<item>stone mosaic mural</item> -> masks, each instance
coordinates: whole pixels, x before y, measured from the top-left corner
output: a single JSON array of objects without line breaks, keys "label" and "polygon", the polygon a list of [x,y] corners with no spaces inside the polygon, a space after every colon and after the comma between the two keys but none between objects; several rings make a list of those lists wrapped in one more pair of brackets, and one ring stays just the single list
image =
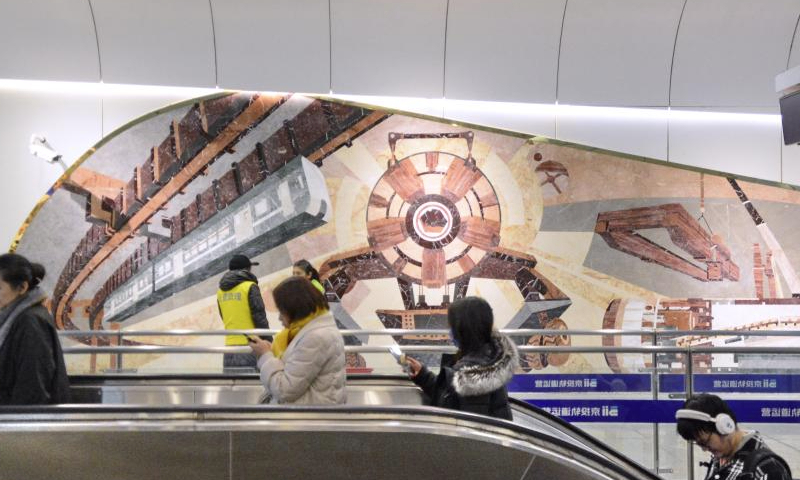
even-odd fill
[{"label": "stone mosaic mural", "polygon": [[[51,306],[58,328],[76,331],[101,330],[222,329],[215,303],[216,284],[232,253],[253,256],[272,327],[280,326],[268,292],[291,272],[291,263],[304,257],[318,268],[339,326],[353,329],[446,328],[446,304],[465,295],[481,295],[493,305],[498,328],[547,329],[552,332],[515,337],[521,345],[647,345],[647,337],[566,336],[551,330],[632,329],[697,330],[668,340],[677,345],[704,345],[720,341],[702,334],[709,329],[796,329],[800,323],[800,251],[795,234],[800,226],[800,193],[788,186],[770,185],[717,173],[684,169],[666,163],[475,126],[457,125],[320,98],[239,93],[213,96],[163,109],[136,121],[102,141],[60,179],[27,220],[12,248],[46,265],[49,273],[43,286],[53,292]],[[526,371],[595,372],[637,372],[653,367],[651,357],[632,354],[572,354],[560,353],[526,354],[521,368]],[[127,355],[124,368],[207,371],[221,366],[219,355]],[[443,335],[381,336],[364,334],[350,338],[348,344],[445,344]],[[141,337],[128,339],[129,344],[222,345],[223,337]],[[69,358],[71,371],[93,371],[121,367],[111,355],[76,355]],[[696,357],[695,368],[744,365],[764,359]],[[382,355],[348,355],[352,368],[385,367]],[[69,342],[91,345],[115,344],[114,338],[77,334]],[[732,343],[754,345],[777,340],[742,336]],[[667,369],[681,358],[663,356],[658,362]]]}]

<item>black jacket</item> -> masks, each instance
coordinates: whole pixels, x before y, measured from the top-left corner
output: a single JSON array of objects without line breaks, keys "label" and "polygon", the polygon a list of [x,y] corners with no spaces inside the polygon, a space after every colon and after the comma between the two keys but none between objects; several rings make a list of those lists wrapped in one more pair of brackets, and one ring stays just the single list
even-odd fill
[{"label": "black jacket", "polygon": [[508,400],[507,385],[519,363],[516,347],[507,337],[495,332],[490,343],[485,344],[479,351],[465,355],[453,363],[456,357],[449,355],[442,355],[442,366],[438,375],[434,374],[424,366],[418,375],[414,378],[414,382],[421,387],[429,399],[429,405],[460,410],[510,420],[512,416]]},{"label": "black jacket", "polygon": [[61,346],[50,313],[42,304],[36,304],[21,312],[15,321],[0,351],[0,405],[21,405],[65,403],[69,401],[69,384]]},{"label": "black jacket", "polygon": [[723,480],[749,480],[765,478],[769,480],[791,480],[792,476],[785,463],[773,456],[768,457],[754,465],[750,465],[749,457],[755,451],[768,448],[763,439],[757,432],[749,432],[743,439],[740,447],[734,454],[732,459],[724,466],[720,465],[719,459],[715,458],[708,464],[708,469],[705,479],[710,480],[716,479]]},{"label": "black jacket", "polygon": [[[225,273],[219,283],[219,288],[224,291],[230,290],[245,281],[251,281],[256,283],[250,287],[248,294],[248,300],[254,327],[258,329],[268,329],[269,327],[264,304],[259,287],[257,285],[257,277],[251,272],[247,270],[233,270]],[[271,340],[271,337],[261,336],[265,339]]]}]

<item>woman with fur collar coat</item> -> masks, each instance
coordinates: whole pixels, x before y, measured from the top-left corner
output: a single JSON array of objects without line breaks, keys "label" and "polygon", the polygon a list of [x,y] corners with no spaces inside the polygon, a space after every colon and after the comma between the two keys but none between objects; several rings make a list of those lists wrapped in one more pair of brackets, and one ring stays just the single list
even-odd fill
[{"label": "woman with fur collar coat", "polygon": [[436,375],[415,359],[408,357],[409,375],[428,397],[431,405],[512,420],[512,416],[508,401],[507,385],[519,363],[516,347],[509,338],[493,330],[493,311],[486,301],[477,297],[467,297],[453,303],[448,309],[448,321],[453,342],[459,349],[456,355],[443,355],[440,373]]}]

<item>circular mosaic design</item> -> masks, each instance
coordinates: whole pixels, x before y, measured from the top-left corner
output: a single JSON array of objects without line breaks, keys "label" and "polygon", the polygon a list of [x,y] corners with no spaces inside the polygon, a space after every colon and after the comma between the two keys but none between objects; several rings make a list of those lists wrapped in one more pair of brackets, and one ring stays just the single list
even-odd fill
[{"label": "circular mosaic design", "polygon": [[392,163],[375,185],[371,193],[367,213],[367,226],[369,242],[388,267],[405,280],[430,286],[442,286],[468,274],[485,255],[499,245],[501,219],[499,201],[492,185],[474,161],[446,152],[435,151],[414,154]]},{"label": "circular mosaic design", "polygon": [[460,225],[460,216],[456,207],[451,201],[439,195],[425,195],[415,202],[408,211],[406,215],[406,227],[412,239],[418,244],[426,248],[440,248],[451,243],[458,233]]}]

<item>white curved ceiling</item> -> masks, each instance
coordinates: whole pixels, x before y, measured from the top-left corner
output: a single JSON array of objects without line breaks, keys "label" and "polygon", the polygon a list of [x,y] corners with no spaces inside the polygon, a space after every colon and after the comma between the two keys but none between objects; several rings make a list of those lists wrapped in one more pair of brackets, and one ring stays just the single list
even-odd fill
[{"label": "white curved ceiling", "polygon": [[89,2],[81,0],[65,0],[57,2],[50,0],[28,0],[21,2],[10,0],[0,0],[0,74],[0,78],[51,80],[96,81],[100,80],[98,51],[93,21]]},{"label": "white curved ceiling", "polygon": [[756,107],[776,110],[775,76],[800,62],[800,40],[795,40],[800,8],[798,0],[591,0],[183,0],[0,0],[0,78],[8,78],[208,87],[242,89],[403,96],[521,102],[624,106],[721,107]]},{"label": "white curved ceiling", "polygon": [[562,31],[562,37],[558,86],[559,102],[582,105],[661,106],[669,103],[670,71],[675,37],[685,0],[647,1],[637,0],[570,0]]}]

